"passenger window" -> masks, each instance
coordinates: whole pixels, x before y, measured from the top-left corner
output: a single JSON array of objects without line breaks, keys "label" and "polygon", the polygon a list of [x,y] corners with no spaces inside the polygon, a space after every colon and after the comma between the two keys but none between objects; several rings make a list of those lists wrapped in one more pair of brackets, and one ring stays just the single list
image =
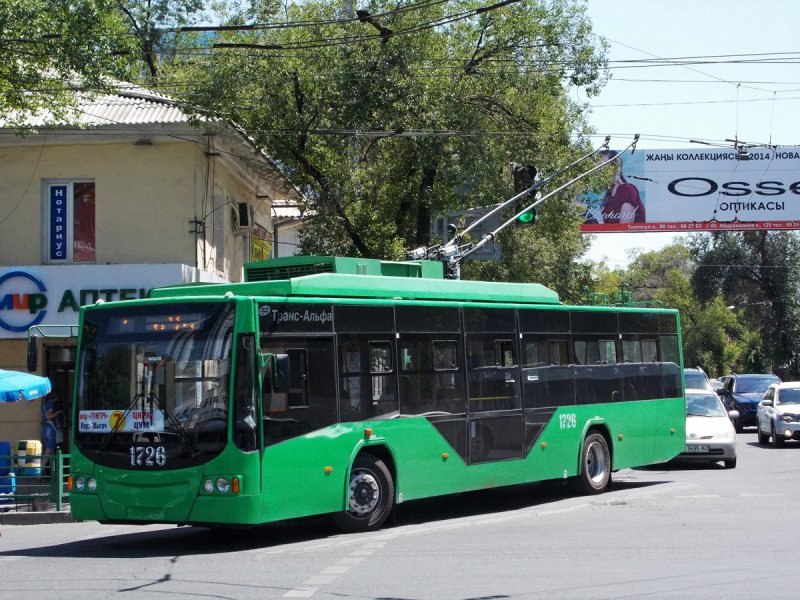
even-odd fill
[{"label": "passenger window", "polygon": [[392,356],[392,344],[388,341],[369,340],[367,336],[351,335],[353,336],[340,336],[339,348],[340,364],[340,410],[343,421],[354,421],[374,418],[397,410],[396,377],[394,371]]},{"label": "passenger window", "polygon": [[271,353],[288,355],[290,364],[290,389],[288,394],[273,392],[269,389],[263,390],[265,406],[264,415],[264,437],[266,446],[333,424],[337,420],[336,397],[336,364],[334,360],[333,338],[292,336],[284,338],[274,337],[261,337],[261,347]]},{"label": "passenger window", "polygon": [[463,372],[460,368],[458,358],[461,346],[458,340],[435,340],[432,344],[428,335],[419,336],[407,335],[401,341],[399,347],[401,369],[400,378],[400,411],[404,414],[439,414],[462,414],[466,411],[463,388]]},{"label": "passenger window", "polygon": [[614,340],[602,339],[596,339],[594,340],[576,340],[574,344],[575,356],[576,363],[585,365],[604,364],[617,364],[616,346]]},{"label": "passenger window", "polygon": [[646,339],[641,341],[642,353],[642,362],[658,362],[657,341],[654,339]]},{"label": "passenger window", "polygon": [[369,342],[370,360],[370,372],[374,374],[385,373],[390,373],[393,371],[391,361],[391,345],[387,342]]},{"label": "passenger window", "polygon": [[435,371],[449,371],[458,369],[458,358],[456,341],[433,341],[433,358],[434,362],[433,367]]},{"label": "passenger window", "polygon": [[628,363],[638,363],[642,362],[642,348],[639,340],[623,340],[622,344],[623,362]]},{"label": "passenger window", "polygon": [[525,358],[522,371],[522,382],[525,408],[532,409],[552,406],[575,405],[573,369],[569,364],[569,340],[548,339],[548,335],[525,336],[523,340],[525,351]]},{"label": "passenger window", "polygon": [[482,412],[520,408],[521,403],[513,340],[509,339],[498,339],[491,334],[468,335],[468,375],[470,402],[470,410],[474,412]]}]

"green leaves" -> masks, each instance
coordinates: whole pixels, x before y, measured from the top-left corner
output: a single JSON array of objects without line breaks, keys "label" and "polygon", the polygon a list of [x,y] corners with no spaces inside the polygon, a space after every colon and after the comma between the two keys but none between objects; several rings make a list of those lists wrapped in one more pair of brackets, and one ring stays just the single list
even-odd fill
[{"label": "green leaves", "polygon": [[54,123],[68,117],[70,107],[74,106],[77,90],[96,91],[106,89],[112,77],[125,78],[129,73],[125,56],[132,49],[126,32],[111,0],[80,0],[68,2],[64,0],[4,0],[0,6],[0,112],[7,124],[22,126],[28,123],[31,114],[44,111],[41,115]]},{"label": "green leaves", "polygon": [[[514,3],[492,10],[477,12],[486,2],[389,3],[378,1],[358,6],[360,14],[343,13],[341,2],[313,1],[287,5],[285,13],[275,13],[273,3],[254,2],[249,13],[227,15],[232,22],[247,22],[251,15],[270,20],[262,28],[215,34],[214,42],[243,44],[241,48],[226,47],[185,61],[174,75],[182,80],[176,89],[188,89],[187,100],[241,123],[309,196],[314,215],[304,228],[303,252],[333,251],[402,259],[406,249],[430,243],[431,220],[457,210],[491,206],[514,195],[509,163],[537,164],[542,172],[552,172],[582,149],[570,136],[586,127],[581,110],[570,102],[563,86],[580,70],[579,79],[602,78],[603,49],[598,52],[581,4],[565,0]],[[578,239],[577,219],[543,218],[548,208],[541,209],[534,237],[558,235]]]},{"label": "green leaves", "polygon": [[800,371],[800,297],[800,265],[800,242],[795,232],[746,231],[692,235],[685,244],[677,243],[658,251],[641,254],[634,259],[626,271],[614,271],[614,278],[607,272],[598,271],[596,288],[604,281],[623,282],[633,290],[637,301],[652,299],[661,301],[666,307],[679,309],[681,315],[685,365],[700,365],[714,376],[736,371],[743,372],[767,372],[772,370],[794,379]]}]

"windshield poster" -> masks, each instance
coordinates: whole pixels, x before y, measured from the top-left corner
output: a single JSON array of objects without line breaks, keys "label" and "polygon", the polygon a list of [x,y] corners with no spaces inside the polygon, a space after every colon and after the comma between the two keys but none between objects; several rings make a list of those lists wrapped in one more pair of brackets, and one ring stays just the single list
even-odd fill
[{"label": "windshield poster", "polygon": [[609,187],[604,192],[582,196],[578,201],[584,209],[585,223],[581,225],[581,232],[683,232],[692,231],[776,229],[800,229],[800,147],[750,147],[744,150],[731,148],[713,148],[670,150],[642,150],[620,153],[612,151],[604,153],[604,159],[617,157],[611,164]]},{"label": "windshield poster", "polygon": [[112,431],[123,432],[149,431],[162,432],[164,428],[164,412],[159,410],[137,410],[128,411],[120,410],[85,410],[79,411],[78,420],[78,431],[86,433],[108,433]]}]

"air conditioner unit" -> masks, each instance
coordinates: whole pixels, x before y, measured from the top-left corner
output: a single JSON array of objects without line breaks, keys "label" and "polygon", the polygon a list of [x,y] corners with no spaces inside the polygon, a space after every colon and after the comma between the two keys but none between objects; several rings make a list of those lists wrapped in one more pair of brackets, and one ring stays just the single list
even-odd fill
[{"label": "air conditioner unit", "polygon": [[250,231],[254,229],[255,225],[253,219],[252,208],[250,204],[245,202],[237,203],[237,218],[236,229],[239,231]]}]

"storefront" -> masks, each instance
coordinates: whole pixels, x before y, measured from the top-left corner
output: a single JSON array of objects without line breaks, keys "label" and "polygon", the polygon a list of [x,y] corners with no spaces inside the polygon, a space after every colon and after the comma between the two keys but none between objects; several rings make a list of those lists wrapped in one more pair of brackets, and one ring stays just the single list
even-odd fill
[{"label": "storefront", "polygon": [[[34,336],[38,359],[35,372],[49,377],[53,385],[52,396],[62,402],[65,413],[69,416],[74,383],[77,327],[80,306],[101,301],[126,300],[147,297],[149,290],[156,287],[192,282],[223,282],[211,274],[183,264],[123,264],[111,265],[13,266],[0,268],[0,368],[25,370],[27,365],[27,343],[29,336]],[[41,401],[0,405],[0,440],[41,439]],[[67,419],[64,439],[68,441],[71,424]],[[67,441],[63,450],[69,451]]]}]

